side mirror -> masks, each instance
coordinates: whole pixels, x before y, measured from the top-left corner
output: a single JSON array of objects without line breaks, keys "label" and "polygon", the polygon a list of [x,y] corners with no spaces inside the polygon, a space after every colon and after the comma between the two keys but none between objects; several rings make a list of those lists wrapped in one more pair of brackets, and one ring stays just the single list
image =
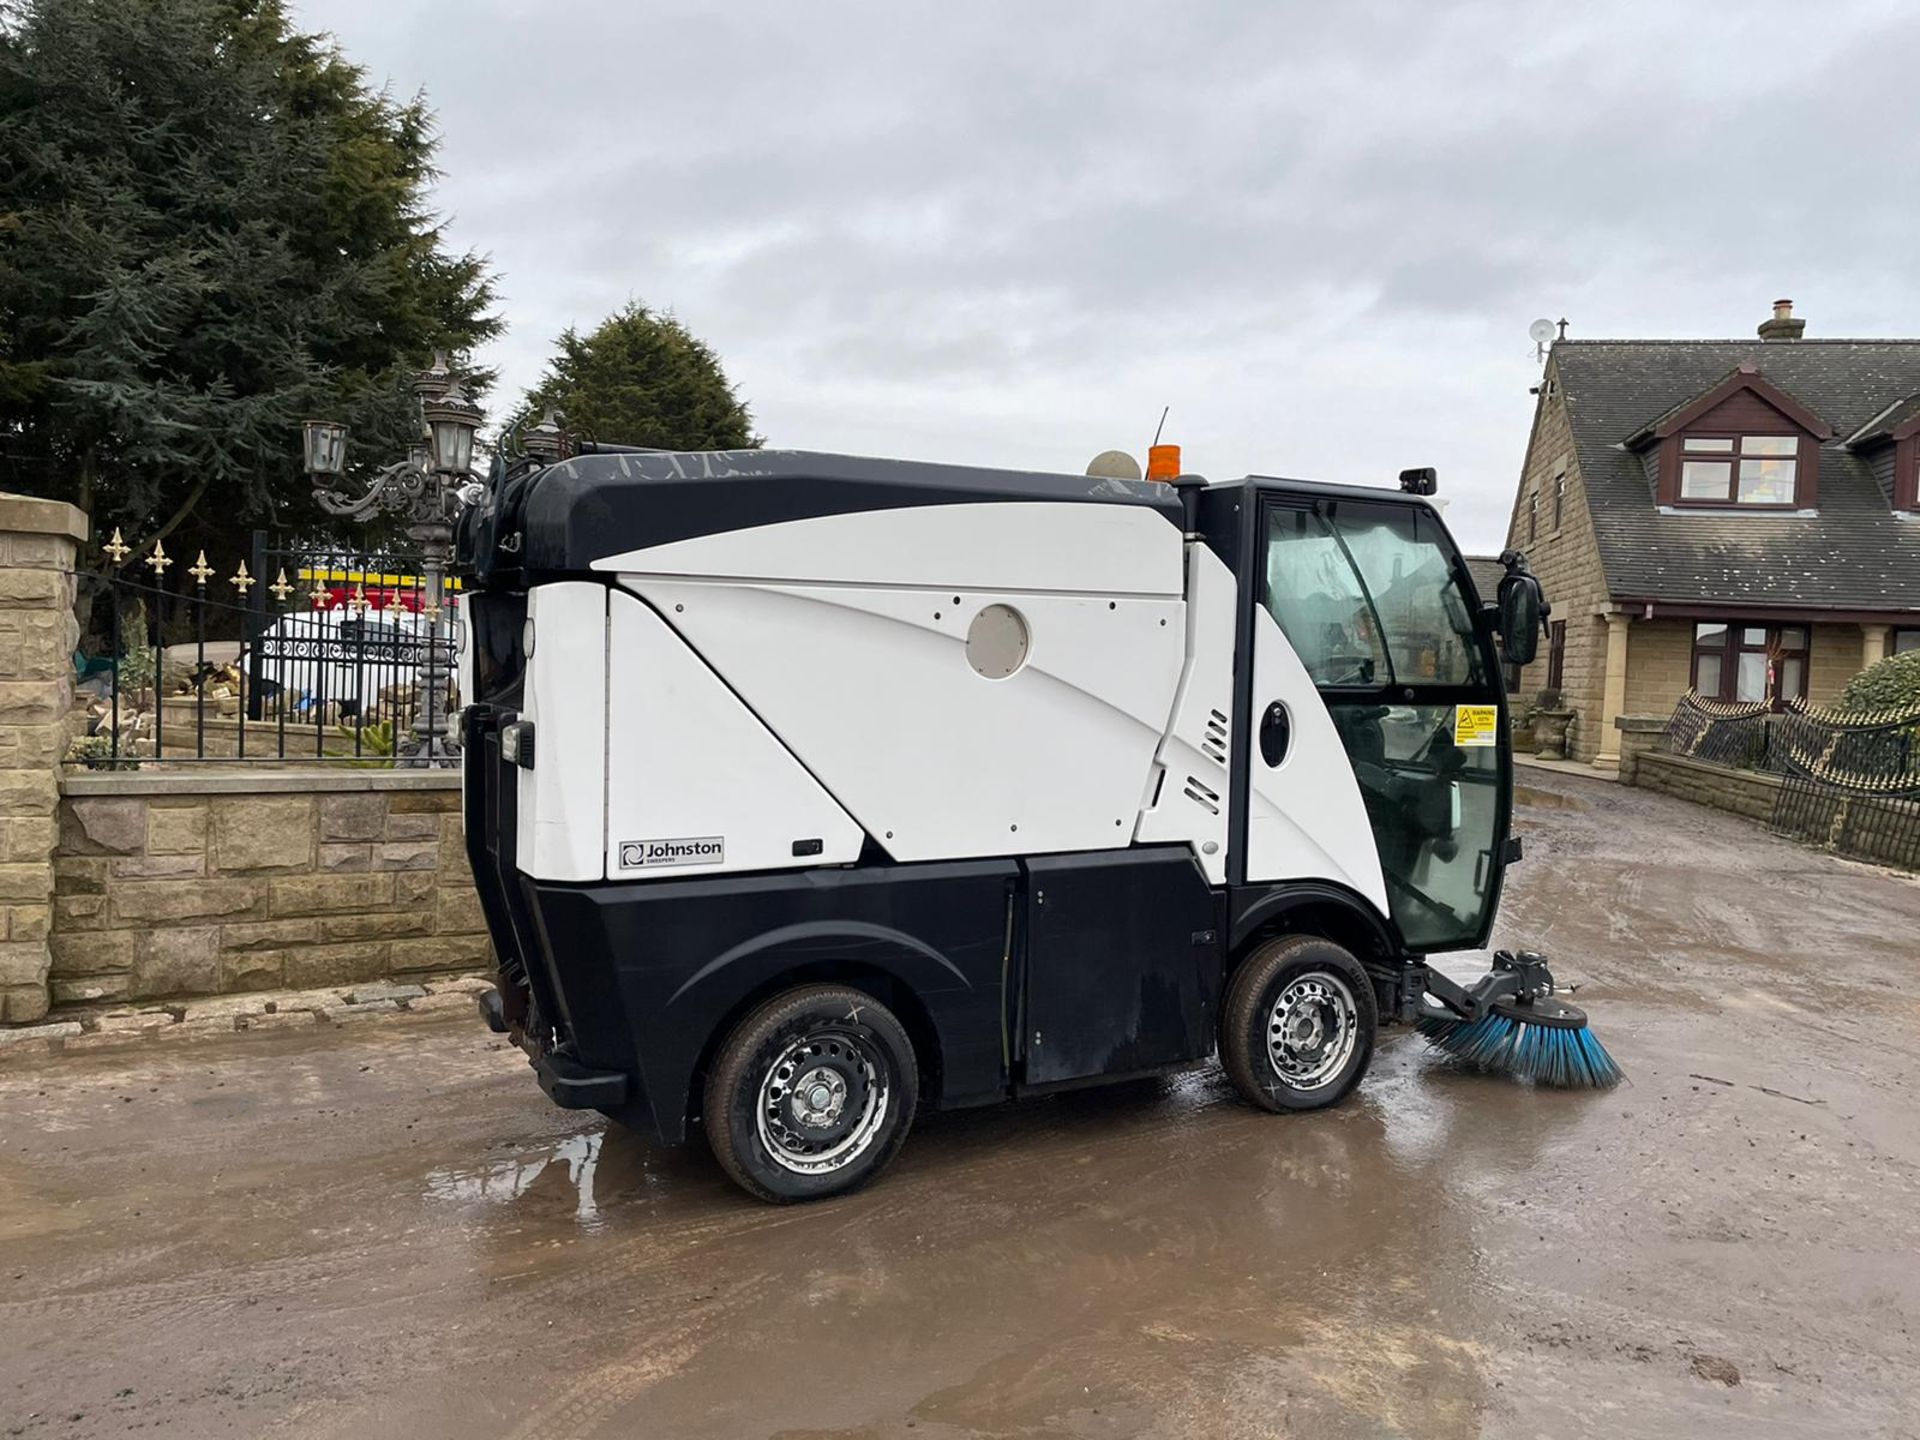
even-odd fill
[{"label": "side mirror", "polygon": [[1505,661],[1522,666],[1532,662],[1537,654],[1538,638],[1550,609],[1539,581],[1528,569],[1524,555],[1517,551],[1508,551],[1500,558],[1507,569],[1498,586],[1499,623]]}]

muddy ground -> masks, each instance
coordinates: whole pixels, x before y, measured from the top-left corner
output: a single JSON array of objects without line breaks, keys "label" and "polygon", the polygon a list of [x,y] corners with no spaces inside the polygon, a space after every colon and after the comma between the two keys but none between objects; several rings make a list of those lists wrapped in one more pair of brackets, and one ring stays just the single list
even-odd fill
[{"label": "muddy ground", "polygon": [[0,1436],[625,1437],[1017,1437],[1916,1436],[1920,1422],[1920,882],[1808,854],[1734,819],[1600,782],[1530,773],[1528,861],[1515,872],[1504,933],[1554,952],[1634,1082],[1613,1093],[1553,1093],[1446,1073],[1413,1041],[1391,1041],[1355,1102],[1315,1117],[1268,1118],[1236,1103],[1216,1071],[922,1122],[889,1176],[849,1200],[782,1211],[747,1202],[701,1152],[668,1152],[547,1105],[518,1055],[461,1018],[372,1022],[328,1035],[213,1042],[0,1066]]}]

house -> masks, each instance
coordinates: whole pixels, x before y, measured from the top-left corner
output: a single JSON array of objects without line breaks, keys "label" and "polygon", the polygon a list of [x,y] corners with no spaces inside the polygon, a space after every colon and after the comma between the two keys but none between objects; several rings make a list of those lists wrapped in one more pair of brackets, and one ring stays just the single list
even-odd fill
[{"label": "house", "polygon": [[1559,688],[1577,714],[1572,753],[1603,768],[1618,767],[1621,714],[1666,714],[1688,689],[1725,701],[1832,701],[1851,675],[1894,651],[1920,647],[1920,340],[1810,340],[1784,299],[1752,340],[1561,340],[1548,356],[1507,544],[1525,551],[1554,608],[1546,644],[1520,677],[1519,695]]}]

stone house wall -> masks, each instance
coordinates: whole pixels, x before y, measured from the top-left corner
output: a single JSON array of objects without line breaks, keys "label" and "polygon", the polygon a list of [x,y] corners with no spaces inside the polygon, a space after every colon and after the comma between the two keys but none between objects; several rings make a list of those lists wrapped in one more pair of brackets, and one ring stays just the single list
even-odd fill
[{"label": "stone house wall", "polygon": [[456,773],[346,770],[315,774],[282,771],[191,773],[157,771],[72,775],[62,783],[51,931],[51,999],[55,1005],[143,1000],[253,990],[300,989],[475,969],[493,961],[463,845]]},{"label": "stone house wall", "polygon": [[[1555,364],[1549,360],[1506,543],[1525,552],[1553,608],[1551,619],[1567,623],[1562,690],[1578,717],[1571,736],[1574,758],[1591,761],[1600,749],[1608,627],[1603,617],[1610,600]],[[1534,663],[1522,669],[1516,700],[1524,707],[1548,683],[1549,649],[1544,635]],[[1567,486],[1555,525],[1556,484],[1564,474]],[[1537,529],[1529,530],[1529,501],[1537,497]]]}]

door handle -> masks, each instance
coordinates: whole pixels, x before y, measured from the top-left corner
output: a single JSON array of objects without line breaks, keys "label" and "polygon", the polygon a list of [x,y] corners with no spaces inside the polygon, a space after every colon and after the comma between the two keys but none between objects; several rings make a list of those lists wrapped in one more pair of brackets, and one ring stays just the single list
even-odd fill
[{"label": "door handle", "polygon": [[1291,737],[1291,717],[1286,705],[1280,701],[1274,701],[1266,708],[1260,723],[1258,737],[1261,756],[1269,768],[1276,768],[1281,764],[1290,749]]}]

